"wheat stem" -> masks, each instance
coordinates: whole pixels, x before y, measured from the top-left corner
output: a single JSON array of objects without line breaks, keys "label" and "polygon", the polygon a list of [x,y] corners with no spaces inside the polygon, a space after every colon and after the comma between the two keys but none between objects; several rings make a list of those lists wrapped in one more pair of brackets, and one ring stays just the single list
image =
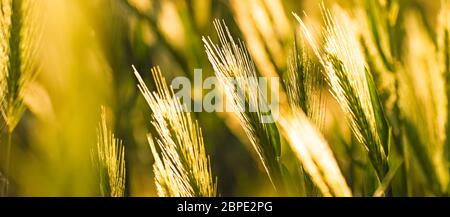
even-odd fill
[{"label": "wheat stem", "polygon": [[10,177],[10,169],[11,153],[11,149],[12,143],[11,145],[12,136],[12,132],[8,132],[7,135],[7,142],[5,166],[5,174],[6,180],[4,193],[7,197],[9,195],[9,191]]}]

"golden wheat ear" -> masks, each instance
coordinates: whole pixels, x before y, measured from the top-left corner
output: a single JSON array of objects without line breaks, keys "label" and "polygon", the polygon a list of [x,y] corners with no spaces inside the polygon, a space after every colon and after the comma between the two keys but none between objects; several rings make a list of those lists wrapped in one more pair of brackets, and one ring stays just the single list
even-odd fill
[{"label": "golden wheat ear", "polygon": [[96,150],[93,150],[92,155],[93,160],[96,164],[100,174],[100,189],[102,196],[111,197],[123,197],[125,193],[125,177],[126,173],[125,164],[125,149],[121,140],[117,139],[112,132],[108,129],[106,117],[106,108],[102,106],[101,117],[101,121],[98,127],[98,132],[97,134],[98,138]]},{"label": "golden wheat ear", "polygon": [[[149,134],[148,139],[155,162],[154,166],[155,180],[159,196],[190,197],[210,197],[217,196],[217,181],[213,179],[209,157],[206,152],[202,134],[197,122],[192,120],[190,113],[185,111],[179,99],[175,96],[172,88],[169,88],[159,68],[153,68],[152,71],[155,83],[157,88],[157,92],[150,92],[142,78],[133,65],[134,72],[139,82],[138,86],[153,113],[152,118],[152,125],[156,128],[157,136],[154,138]],[[156,145],[152,140],[156,139]]]}]

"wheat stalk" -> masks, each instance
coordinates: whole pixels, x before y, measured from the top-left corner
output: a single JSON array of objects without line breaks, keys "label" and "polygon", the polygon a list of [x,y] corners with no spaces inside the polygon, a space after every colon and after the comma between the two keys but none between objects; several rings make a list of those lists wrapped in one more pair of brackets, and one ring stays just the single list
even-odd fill
[{"label": "wheat stalk", "polygon": [[101,117],[101,121],[98,127],[98,131],[97,135],[98,139],[96,149],[93,153],[93,158],[97,163],[98,168],[100,171],[100,188],[102,196],[117,197],[123,197],[125,193],[125,177],[126,173],[125,164],[125,149],[121,140],[116,138],[112,132],[108,128],[106,118],[106,108],[102,106]]},{"label": "wheat stalk", "polygon": [[[154,166],[155,180],[159,196],[196,196],[211,197],[217,195],[217,182],[213,180],[209,158],[206,153],[202,134],[197,122],[192,121],[190,113],[184,112],[183,107],[179,99],[174,96],[173,89],[168,87],[163,76],[159,68],[153,68],[152,71],[155,83],[157,88],[157,92],[150,92],[137,70],[133,67],[134,71],[139,83],[138,87],[145,98],[149,106],[153,113],[153,118],[152,123],[159,135],[155,137],[157,146],[155,144],[151,135],[148,135],[148,139],[155,162]],[[162,153],[158,153],[158,147]]]},{"label": "wheat stalk", "polygon": [[[222,86],[229,100],[232,105],[241,125],[249,138],[254,149],[258,155],[269,178],[275,189],[282,188],[280,167],[279,163],[280,155],[280,146],[278,129],[274,123],[269,123],[263,119],[263,115],[269,118],[273,118],[269,106],[264,100],[258,85],[257,73],[253,62],[249,56],[243,43],[240,41],[236,43],[225,24],[221,24],[217,19],[214,24],[220,40],[220,44],[214,44],[211,39],[203,37],[203,40],[208,58],[213,67],[215,74]],[[255,111],[250,111],[249,107],[255,109]]]}]

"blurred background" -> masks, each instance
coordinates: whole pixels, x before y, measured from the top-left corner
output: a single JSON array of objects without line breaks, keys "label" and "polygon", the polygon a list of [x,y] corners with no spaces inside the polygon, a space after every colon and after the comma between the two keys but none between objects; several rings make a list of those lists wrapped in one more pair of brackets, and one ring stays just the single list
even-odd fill
[{"label": "blurred background", "polygon": [[[41,0],[34,9],[39,11],[32,18],[40,28],[37,34],[41,42],[35,58],[41,68],[35,80],[31,81],[24,101],[27,108],[12,135],[10,186],[10,195],[27,196],[99,196],[97,175],[91,163],[90,153],[97,140],[97,127],[100,120],[100,106],[105,105],[108,109],[108,120],[115,135],[122,140],[126,150],[126,196],[156,196],[152,167],[153,161],[146,137],[147,132],[152,132],[150,110],[138,89],[131,65],[135,65],[151,89],[153,89],[150,68],[158,65],[168,81],[177,76],[192,77],[195,68],[201,68],[205,77],[214,75],[203,46],[202,36],[208,36],[217,41],[213,23],[214,19],[223,19],[235,37],[243,40],[260,73],[265,76],[282,76],[287,69],[287,60],[298,26],[291,13],[303,14],[305,10],[313,25],[319,27],[321,20],[320,1],[310,0],[158,0],[117,0],[65,1]],[[194,113],[202,128],[207,151],[211,157],[213,175],[218,177],[218,190],[222,196],[269,196],[274,194],[269,181],[237,120],[228,113]],[[339,106],[330,98],[328,103],[327,122],[324,133],[337,155],[345,155],[341,143],[350,143],[354,140],[344,121],[340,119]],[[420,11],[426,21],[433,27],[439,7],[439,1],[411,0],[409,5]],[[338,158],[344,174],[351,179],[353,187],[364,184],[349,158]],[[4,168],[6,132],[3,132],[0,143],[2,169]],[[338,2],[342,7],[351,8],[360,1],[325,1],[326,5]],[[355,150],[354,158],[364,166],[367,161],[360,150]],[[354,194],[364,195],[363,191]]]}]

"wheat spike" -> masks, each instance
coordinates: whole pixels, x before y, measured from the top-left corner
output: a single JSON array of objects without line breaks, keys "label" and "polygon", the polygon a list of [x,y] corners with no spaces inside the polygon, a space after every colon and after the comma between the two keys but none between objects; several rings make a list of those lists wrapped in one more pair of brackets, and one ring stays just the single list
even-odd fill
[{"label": "wheat spike", "polygon": [[98,162],[98,168],[100,171],[100,186],[101,192],[103,196],[118,197],[123,197],[125,192],[125,177],[126,173],[125,166],[125,149],[123,145],[121,140],[117,139],[114,135],[108,128],[106,118],[106,108],[102,106],[101,117],[101,121],[98,127],[98,135],[97,150],[96,150]]},{"label": "wheat spike", "polygon": [[286,86],[287,97],[290,105],[301,109],[318,129],[320,130],[324,122],[325,115],[324,114],[325,103],[321,89],[324,81],[320,69],[317,64],[313,63],[310,55],[305,48],[303,41],[302,41],[300,53],[299,52],[296,44],[294,44],[293,52],[289,57],[288,71],[284,82]]},{"label": "wheat spike", "polygon": [[3,2],[0,2],[0,89],[1,99],[3,102],[5,95],[5,91],[6,79],[5,79],[8,73],[8,60],[9,44],[8,40],[9,38],[10,16],[11,10],[10,5],[5,2],[1,1]]},{"label": "wheat spike", "polygon": [[40,29],[37,19],[39,15],[37,13],[39,5],[39,1],[33,0],[4,0],[0,5],[1,9],[0,16],[1,37],[0,48],[0,54],[2,58],[1,67],[1,76],[2,82],[1,87],[3,91],[1,110],[4,119],[9,133],[12,132],[20,119],[25,108],[23,103],[24,91],[27,86],[34,78],[38,70],[37,60],[35,59],[39,44],[39,40],[41,36]]},{"label": "wheat spike", "polygon": [[[194,196],[211,197],[217,195],[217,182],[213,180],[209,158],[206,153],[202,134],[197,122],[192,120],[190,113],[185,112],[179,99],[174,96],[173,89],[168,87],[163,76],[159,68],[153,68],[152,71],[157,90],[157,92],[150,92],[137,70],[133,66],[135,75],[139,82],[138,86],[153,113],[153,118],[152,123],[158,134],[156,138],[157,147],[155,144],[151,135],[148,135],[148,139],[155,162],[154,166],[155,180],[159,196],[184,196],[189,197]],[[162,152],[159,154],[157,148]]]},{"label": "wheat spike", "polygon": [[[214,24],[220,40],[220,44],[214,44],[211,39],[203,37],[203,40],[208,58],[213,67],[215,74],[222,86],[234,109],[235,113],[238,118],[252,145],[259,157],[275,189],[282,185],[279,183],[280,177],[279,159],[280,155],[279,133],[274,123],[268,123],[262,119],[264,114],[273,118],[268,106],[263,97],[258,85],[257,73],[253,62],[249,56],[243,43],[240,41],[236,43],[225,24],[222,25],[220,21],[216,20]],[[253,107],[255,111],[248,111]],[[236,85],[232,79],[235,79]]]},{"label": "wheat spike", "polygon": [[347,14],[341,10],[337,10],[334,17],[328,10],[324,9],[324,18],[326,26],[324,31],[325,41],[325,49],[319,48],[309,32],[306,26],[298,16],[293,14],[299,22],[306,39],[307,39],[319,61],[323,65],[327,81],[332,89],[332,93],[346,114],[354,133],[359,141],[366,149],[379,178],[382,179],[388,170],[387,156],[388,152],[388,141],[389,135],[387,124],[374,88],[373,81],[365,65],[365,60],[350,20]]}]

